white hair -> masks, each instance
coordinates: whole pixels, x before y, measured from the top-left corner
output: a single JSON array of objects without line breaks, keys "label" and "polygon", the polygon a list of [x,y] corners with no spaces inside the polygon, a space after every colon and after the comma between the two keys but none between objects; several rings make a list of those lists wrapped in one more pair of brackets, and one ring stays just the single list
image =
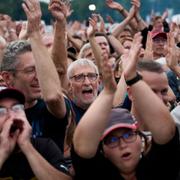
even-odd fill
[{"label": "white hair", "polygon": [[75,61],[70,64],[67,70],[67,78],[70,79],[72,77],[73,73],[76,68],[81,66],[81,67],[85,66],[89,66],[93,68],[95,71],[95,73],[99,74],[99,72],[97,66],[93,63],[94,62],[90,60],[85,58],[81,58],[83,59],[79,59]]}]

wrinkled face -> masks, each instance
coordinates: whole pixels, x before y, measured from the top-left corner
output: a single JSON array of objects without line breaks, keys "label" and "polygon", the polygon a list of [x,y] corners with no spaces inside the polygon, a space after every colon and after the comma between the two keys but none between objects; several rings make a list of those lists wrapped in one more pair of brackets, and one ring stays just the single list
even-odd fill
[{"label": "wrinkled face", "polygon": [[84,80],[80,82],[76,81],[76,79],[75,78],[71,78],[70,81],[70,92],[72,96],[72,100],[73,100],[75,104],[83,109],[87,109],[92,102],[94,101],[97,96],[99,83],[99,79],[98,75],[97,78],[93,78],[96,80],[90,80],[87,76],[88,74],[96,74],[95,69],[90,66],[78,66],[80,67],[76,67],[71,77],[83,74],[84,75],[86,76],[85,79]]},{"label": "wrinkled face", "polygon": [[35,101],[36,99],[41,97],[41,92],[38,81],[36,73],[35,65],[35,61],[32,52],[27,52],[19,56],[18,57],[20,63],[17,65],[15,73],[12,80],[12,85],[16,88],[20,90],[24,93],[27,102]]},{"label": "wrinkled face", "polygon": [[160,74],[158,73],[146,71],[141,71],[142,77],[143,75],[143,80],[147,83],[156,95],[167,105],[168,101],[168,81],[167,77],[165,73],[160,73]]},{"label": "wrinkled face", "polygon": [[108,53],[109,56],[110,52],[110,49],[109,44],[107,40],[104,36],[96,36],[95,38],[97,43],[98,43],[102,50],[102,52]]},{"label": "wrinkled face", "polygon": [[167,41],[165,38],[161,37],[156,37],[154,38],[153,39],[153,53],[159,55],[161,58],[161,56],[165,56],[165,48]]},{"label": "wrinkled face", "polygon": [[[110,160],[122,173],[130,173],[134,172],[140,159],[142,147],[142,144],[141,139],[139,135],[136,135],[136,137],[133,142],[126,142],[122,139],[121,138],[117,147],[111,148],[104,144],[103,147],[104,152],[104,156]],[[124,129],[120,128],[122,129],[117,129],[113,131],[110,134],[108,138],[111,137],[119,137],[131,130],[127,129]]]},{"label": "wrinkled face", "polygon": [[[6,120],[12,120],[12,121],[16,119],[18,119],[18,117],[24,117],[22,118],[25,119],[27,118],[24,118],[25,117],[25,113],[23,109],[18,107],[19,103],[17,100],[10,98],[3,98],[5,99],[1,99],[0,102],[0,112],[1,110],[0,115],[0,131],[3,127],[3,123],[4,124]],[[5,108],[9,109],[8,110],[7,114],[6,115],[4,114],[3,116],[3,109]],[[14,109],[14,111],[12,110],[10,109]]]}]

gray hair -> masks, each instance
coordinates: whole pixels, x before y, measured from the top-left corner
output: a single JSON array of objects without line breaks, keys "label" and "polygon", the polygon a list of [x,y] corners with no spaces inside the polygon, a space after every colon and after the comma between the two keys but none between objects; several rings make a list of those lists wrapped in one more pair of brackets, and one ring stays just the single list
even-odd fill
[{"label": "gray hair", "polygon": [[164,70],[161,64],[157,62],[150,60],[152,61],[147,61],[143,60],[145,61],[139,61],[137,65],[137,70],[141,72],[141,71],[145,71],[159,73],[163,73],[164,71]]},{"label": "gray hair", "polygon": [[84,56],[86,55],[84,54],[86,50],[90,49],[91,47],[90,43],[85,43],[87,44],[84,44],[80,50],[78,57],[81,58],[86,58]]},{"label": "gray hair", "polygon": [[77,67],[83,66],[81,67],[85,66],[89,66],[92,67],[95,71],[95,73],[99,74],[99,72],[97,66],[93,63],[94,62],[88,59],[82,58],[84,59],[79,59],[75,61],[70,64],[67,70],[67,77],[69,80],[72,76],[74,71]]},{"label": "gray hair", "polygon": [[16,40],[18,41],[14,41],[8,44],[4,51],[4,52],[1,64],[1,71],[12,71],[16,70],[16,68],[19,63],[18,56],[27,52],[31,52],[32,51],[31,46],[29,42],[24,40]]}]

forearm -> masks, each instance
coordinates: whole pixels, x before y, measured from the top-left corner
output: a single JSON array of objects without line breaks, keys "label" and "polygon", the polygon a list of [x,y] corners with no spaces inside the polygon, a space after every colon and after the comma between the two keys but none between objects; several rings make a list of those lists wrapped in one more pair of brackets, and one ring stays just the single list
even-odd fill
[{"label": "forearm", "polygon": [[5,153],[1,150],[0,151],[0,171],[6,159]]},{"label": "forearm", "polygon": [[173,72],[178,76],[179,79],[180,77],[180,66],[176,65],[177,66],[170,67]]},{"label": "forearm", "polygon": [[118,11],[125,19],[128,15],[128,11],[123,7],[124,8],[119,8]]},{"label": "forearm", "polygon": [[[107,93],[103,90],[101,93],[89,108],[84,115],[81,120],[76,129],[73,140],[75,149],[78,154],[82,157],[87,158],[93,157],[95,154],[97,150],[99,143],[100,138],[108,122],[108,119],[110,111],[112,107],[112,105],[114,94],[109,94]],[[97,114],[101,114],[98,117],[98,121],[97,118]]]},{"label": "forearm", "polygon": [[111,35],[108,35],[108,39],[114,49],[117,53],[119,55],[125,54],[124,53],[124,48],[118,39],[116,39],[113,35],[109,34]]},{"label": "forearm", "polygon": [[66,74],[67,70],[67,55],[66,46],[65,33],[66,29],[65,24],[67,23],[63,22],[59,22],[57,21],[55,25],[55,29],[54,40],[52,51],[52,58],[56,67],[56,68],[60,74]]},{"label": "forearm", "polygon": [[37,76],[39,81],[40,87],[42,92],[43,98],[47,103],[49,109],[55,116],[60,118],[64,116],[66,111],[65,108],[65,104],[62,92],[61,85],[58,74],[55,67],[53,62],[45,46],[43,45],[41,37],[39,32],[35,32],[31,34],[30,39],[33,54],[35,59],[36,65]]},{"label": "forearm", "polygon": [[66,78],[68,62],[67,63],[67,58],[66,41],[65,35],[66,29],[66,22],[59,22],[57,21],[55,25],[55,32],[53,45],[52,50],[52,58],[57,70],[59,76],[60,82],[61,80],[62,86],[63,88],[67,89],[67,78]]},{"label": "forearm", "polygon": [[98,67],[99,72],[101,73],[102,69],[102,52],[101,48],[97,43],[94,36],[93,37],[89,37],[89,41],[94,55],[96,63]]},{"label": "forearm", "polygon": [[[118,10],[121,15],[125,18],[127,18],[129,13],[125,8],[120,9]],[[129,22],[129,26],[130,25],[132,29],[137,30],[137,28],[138,24],[136,23],[135,19],[133,19]]]},{"label": "forearm", "polygon": [[42,180],[46,179],[47,180],[53,180],[57,179],[66,180],[71,180],[71,177],[68,176],[61,172],[56,169],[46,161],[32,145],[31,143],[27,143],[22,149],[22,150],[26,157],[28,161],[31,168],[37,179]]},{"label": "forearm", "polygon": [[164,144],[168,142],[174,135],[175,131],[175,125],[171,117],[167,107],[164,105],[157,95],[155,95],[146,83],[142,81],[139,81],[130,87],[130,89],[133,101],[134,106],[138,113],[146,128],[147,126],[148,130],[152,132],[153,137],[155,141],[156,142],[160,144]]},{"label": "forearm", "polygon": [[112,35],[116,37],[117,39],[118,37],[122,31],[123,31],[126,26],[126,24],[127,26],[131,19],[130,17],[126,17],[117,27],[113,30]]},{"label": "forearm", "polygon": [[78,39],[78,41],[69,34],[68,35],[68,40],[72,43],[73,47],[75,47],[77,51],[80,51],[81,48],[83,43],[80,43]]},{"label": "forearm", "polygon": [[140,31],[148,27],[147,26],[147,25],[145,21],[141,18],[140,14],[139,14],[135,16],[135,18],[137,22],[138,31]]},{"label": "forearm", "polygon": [[117,85],[117,89],[115,93],[113,103],[113,107],[116,107],[123,103],[124,101],[127,90],[127,86],[125,82],[124,77],[122,74],[121,77]]}]

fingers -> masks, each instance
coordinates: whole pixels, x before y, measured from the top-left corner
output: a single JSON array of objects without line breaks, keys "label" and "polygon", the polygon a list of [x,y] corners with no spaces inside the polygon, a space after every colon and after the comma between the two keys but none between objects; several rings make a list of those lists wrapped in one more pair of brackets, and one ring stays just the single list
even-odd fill
[{"label": "fingers", "polygon": [[22,5],[23,8],[27,15],[31,15],[32,13],[36,13],[40,11],[40,5],[38,1],[39,0],[25,0]]},{"label": "fingers", "polygon": [[106,91],[106,92],[110,93],[114,93],[116,90],[116,86],[117,86],[115,81],[113,71],[112,66],[109,61],[108,54],[105,52],[103,52],[102,55],[102,71],[103,79],[104,87]]},{"label": "fingers", "polygon": [[71,14],[70,9],[70,5],[65,3],[66,2],[58,1],[60,0],[56,1],[58,0],[52,0],[49,5],[48,10],[49,8],[49,12],[50,10],[52,14],[57,20],[62,20]]},{"label": "fingers", "polygon": [[13,121],[9,119],[5,121],[2,128],[1,133],[1,137],[6,138],[8,138],[10,134],[10,129],[13,123]]},{"label": "fingers", "polygon": [[133,5],[138,8],[140,8],[141,4],[139,0],[132,0],[131,3]]}]

